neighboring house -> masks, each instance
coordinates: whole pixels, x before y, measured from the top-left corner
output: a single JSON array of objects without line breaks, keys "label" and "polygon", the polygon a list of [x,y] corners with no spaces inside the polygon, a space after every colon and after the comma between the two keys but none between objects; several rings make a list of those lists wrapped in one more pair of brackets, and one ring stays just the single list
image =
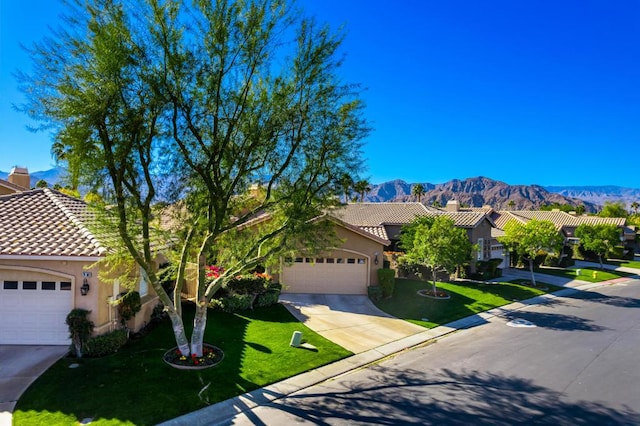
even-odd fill
[{"label": "neighboring house", "polygon": [[475,254],[470,266],[471,272],[475,272],[475,261],[489,259],[491,255],[491,232],[493,224],[490,218],[484,211],[460,211],[456,202],[450,202],[444,210],[427,207],[418,202],[392,203],[357,203],[345,205],[330,213],[345,222],[362,230],[389,240],[389,245],[385,247],[385,251],[401,251],[399,244],[401,227],[410,223],[417,217],[444,215],[449,216],[454,222],[455,226],[466,230],[470,243],[478,245],[479,249]]},{"label": "neighboring house", "polygon": [[496,211],[490,210],[489,214],[496,226],[494,230],[492,244],[492,249],[495,253],[502,252],[504,261],[502,267],[509,264],[508,257],[508,253],[497,239],[504,234],[504,227],[510,221],[514,220],[522,224],[525,224],[532,219],[549,221],[553,223],[565,239],[565,244],[579,244],[579,239],[575,237],[575,231],[578,226],[582,224],[594,225],[599,224],[611,224],[620,228],[621,236],[621,241],[626,245],[635,241],[635,230],[626,225],[626,218],[608,218],[596,216],[578,215],[564,212],[559,210],[545,211]]},{"label": "neighboring house", "polygon": [[[81,308],[91,311],[89,318],[95,325],[95,335],[107,332],[118,327],[117,310],[108,302],[119,295],[121,290],[117,282],[108,284],[99,281],[97,261],[103,259],[108,250],[86,226],[87,206],[83,201],[46,188],[18,192],[14,194],[0,196],[0,344],[66,344],[70,342],[68,329],[64,319],[73,308]],[[148,319],[157,302],[157,297],[143,279],[137,286],[142,298],[143,308],[128,325],[135,331],[139,330]]]},{"label": "neighboring house", "polygon": [[7,195],[29,190],[30,184],[30,176],[28,170],[25,168],[14,167],[11,171],[9,175],[7,180],[0,179],[0,195]]}]

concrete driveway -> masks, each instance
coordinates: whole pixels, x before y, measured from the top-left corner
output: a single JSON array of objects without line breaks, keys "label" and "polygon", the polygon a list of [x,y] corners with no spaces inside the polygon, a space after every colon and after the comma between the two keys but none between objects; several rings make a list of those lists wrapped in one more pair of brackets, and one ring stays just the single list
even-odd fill
[{"label": "concrete driveway", "polygon": [[67,346],[0,345],[0,425],[11,425],[11,415],[18,399],[34,380],[58,360],[67,354],[69,347]]},{"label": "concrete driveway", "polygon": [[414,334],[425,331],[426,329],[391,316],[376,308],[367,296],[353,295],[297,294],[281,294],[280,300],[296,318],[302,322],[313,331],[354,353],[360,353]]}]

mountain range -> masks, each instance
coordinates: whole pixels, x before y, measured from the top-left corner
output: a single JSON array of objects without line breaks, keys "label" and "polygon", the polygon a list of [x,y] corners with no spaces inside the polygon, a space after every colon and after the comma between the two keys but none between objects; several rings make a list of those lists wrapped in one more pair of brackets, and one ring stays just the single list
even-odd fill
[{"label": "mountain range", "polygon": [[[595,212],[607,201],[623,201],[628,207],[634,202],[640,202],[640,189],[635,189],[616,186],[563,186],[511,185],[481,176],[462,180],[455,179],[441,184],[421,183],[425,192],[421,197],[421,202],[427,205],[439,204],[444,207],[448,201],[454,199],[465,206],[478,207],[489,205],[496,209],[537,209],[546,204],[556,203],[561,204],[584,205],[587,212]],[[405,201],[417,201],[417,197],[411,194],[412,184],[399,179],[375,185],[371,185],[371,190],[365,194],[364,201],[374,202]],[[36,182],[43,179],[51,186],[61,182],[65,172],[60,168],[54,168],[31,173],[31,186],[35,186]],[[0,171],[0,179],[7,179],[8,173]]]},{"label": "mountain range", "polygon": [[[555,186],[545,187],[537,185],[511,185],[485,177],[481,176],[462,180],[455,179],[441,184],[421,183],[425,192],[421,197],[420,201],[427,205],[439,204],[443,206],[450,200],[455,199],[461,204],[473,207],[488,205],[496,209],[537,209],[544,205],[556,203],[561,204],[584,205],[586,212],[597,212],[605,201],[622,201],[628,206],[634,202],[640,200],[640,189],[635,189],[612,186]],[[411,194],[411,189],[414,184],[408,183],[402,180],[395,180],[376,185],[371,185],[371,190],[365,196],[364,200],[372,202],[399,201],[416,201],[417,197]]]}]

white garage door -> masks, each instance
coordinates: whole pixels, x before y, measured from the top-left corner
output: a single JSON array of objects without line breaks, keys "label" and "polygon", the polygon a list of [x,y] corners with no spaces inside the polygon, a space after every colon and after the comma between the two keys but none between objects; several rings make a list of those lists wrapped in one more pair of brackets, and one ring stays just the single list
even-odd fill
[{"label": "white garage door", "polygon": [[368,263],[366,258],[350,253],[333,253],[333,257],[312,258],[304,257],[299,257],[292,259],[293,263],[284,267],[281,279],[284,292],[293,293],[345,294],[367,294]]},{"label": "white garage door", "polygon": [[50,345],[65,345],[70,343],[69,333],[65,320],[72,307],[72,299],[71,282],[63,281],[17,281],[1,280],[0,285],[0,344],[27,344]]}]

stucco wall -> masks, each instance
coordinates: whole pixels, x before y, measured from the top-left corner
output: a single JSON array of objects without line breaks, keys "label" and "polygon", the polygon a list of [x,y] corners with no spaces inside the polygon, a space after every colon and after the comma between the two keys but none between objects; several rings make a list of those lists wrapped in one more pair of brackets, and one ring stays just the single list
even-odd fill
[{"label": "stucco wall", "polygon": [[[101,282],[98,277],[98,269],[94,266],[94,262],[89,260],[80,261],[70,260],[48,260],[32,259],[18,260],[0,259],[0,281],[5,280],[23,281],[27,280],[44,281],[70,281],[72,285],[72,307],[90,310],[89,319],[95,324],[94,333],[98,335],[111,330],[117,325],[115,308],[109,302],[109,297],[113,296],[113,285]],[[137,331],[148,321],[150,314],[157,301],[157,297],[149,285],[149,296],[143,297],[143,308],[133,321],[131,328]],[[90,289],[86,296],[82,296],[80,289],[85,278],[84,273],[91,274],[87,279]]]}]

